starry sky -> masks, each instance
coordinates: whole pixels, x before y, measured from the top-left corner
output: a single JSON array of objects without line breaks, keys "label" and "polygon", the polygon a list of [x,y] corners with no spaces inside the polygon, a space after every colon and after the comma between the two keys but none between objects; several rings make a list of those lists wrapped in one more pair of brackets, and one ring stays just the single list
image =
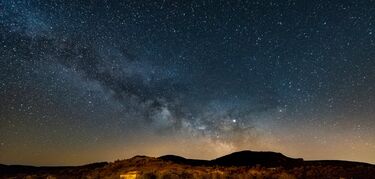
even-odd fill
[{"label": "starry sky", "polygon": [[64,0],[0,0],[0,163],[9,164],[53,165],[76,165],[100,161],[111,161],[139,155],[159,156],[166,154],[174,154],[192,158],[210,159],[239,150],[257,150],[276,151],[292,157],[302,157],[306,159],[330,159],[351,160],[375,163],[375,2],[371,0],[358,0],[342,1],[320,0],[251,1],[241,0],[177,0],[92,0],[88,1]]}]

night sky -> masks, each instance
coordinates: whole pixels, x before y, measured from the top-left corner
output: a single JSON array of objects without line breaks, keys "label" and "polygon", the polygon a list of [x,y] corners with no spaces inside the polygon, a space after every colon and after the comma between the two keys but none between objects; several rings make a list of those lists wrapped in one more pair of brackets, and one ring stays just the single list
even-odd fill
[{"label": "night sky", "polygon": [[42,0],[24,1],[0,0],[0,163],[9,164],[54,165],[74,165],[127,158],[137,155],[159,156],[166,154],[174,154],[192,158],[210,159],[239,150],[261,150],[281,152],[285,155],[307,159],[330,159],[351,160],[375,163],[375,2],[371,0],[364,1],[294,0],[282,1],[208,0],[194,1],[154,0],[112,1]]}]

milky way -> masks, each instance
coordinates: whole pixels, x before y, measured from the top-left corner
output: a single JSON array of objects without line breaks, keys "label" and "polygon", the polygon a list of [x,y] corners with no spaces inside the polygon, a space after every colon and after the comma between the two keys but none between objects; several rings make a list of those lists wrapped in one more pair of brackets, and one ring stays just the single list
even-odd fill
[{"label": "milky way", "polygon": [[302,157],[308,159],[336,159],[361,161],[375,163],[375,5],[372,1],[284,1],[172,1],[168,0],[152,1],[66,1],[62,0],[46,1],[41,0],[23,1],[0,0],[0,164],[69,165],[100,161],[109,161],[139,155],[157,156],[167,154],[175,154],[187,157],[209,159],[242,149],[276,151],[294,157]]}]

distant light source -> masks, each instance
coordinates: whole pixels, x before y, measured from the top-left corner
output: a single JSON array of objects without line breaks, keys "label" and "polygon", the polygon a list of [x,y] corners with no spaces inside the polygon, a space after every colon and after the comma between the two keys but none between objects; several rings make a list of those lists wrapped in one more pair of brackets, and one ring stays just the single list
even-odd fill
[{"label": "distant light source", "polygon": [[120,179],[136,179],[139,174],[139,172],[137,171],[131,171],[125,174],[121,174],[120,176]]}]

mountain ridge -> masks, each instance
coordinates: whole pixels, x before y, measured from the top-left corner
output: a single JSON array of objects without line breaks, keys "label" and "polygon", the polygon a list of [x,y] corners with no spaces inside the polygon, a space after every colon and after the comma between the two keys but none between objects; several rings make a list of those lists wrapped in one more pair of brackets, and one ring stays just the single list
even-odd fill
[{"label": "mountain ridge", "polygon": [[281,153],[268,151],[254,151],[247,150],[236,152],[210,160],[191,159],[182,157],[177,155],[165,155],[158,157],[151,157],[138,155],[131,158],[112,162],[100,162],[79,166],[39,166],[41,167],[22,165],[6,165],[0,164],[0,178],[18,177],[23,178],[29,176],[37,176],[41,177],[54,176],[58,178],[74,178],[101,177],[117,178],[123,173],[137,171],[143,176],[153,176],[176,175],[178,178],[184,176],[204,176],[211,177],[214,175],[222,176],[232,174],[243,176],[255,176],[268,174],[271,176],[295,176],[296,178],[321,177],[331,174],[334,178],[341,177],[345,177],[363,176],[359,178],[369,178],[368,176],[375,176],[375,165],[367,163],[361,162],[337,160],[305,160],[301,158],[293,158],[286,156]]}]

